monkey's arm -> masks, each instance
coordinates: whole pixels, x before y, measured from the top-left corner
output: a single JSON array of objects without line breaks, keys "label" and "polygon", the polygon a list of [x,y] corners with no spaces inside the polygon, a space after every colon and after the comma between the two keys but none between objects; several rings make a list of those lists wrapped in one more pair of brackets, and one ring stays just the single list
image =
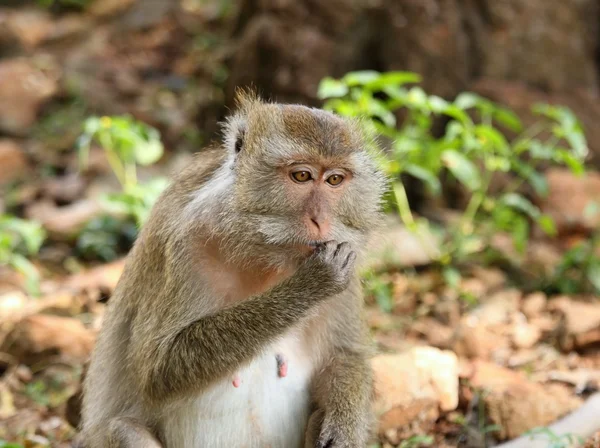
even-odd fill
[{"label": "monkey's arm", "polygon": [[[306,448],[324,447],[339,448],[363,447],[367,443],[370,433],[372,421],[371,407],[372,391],[372,373],[369,361],[370,350],[365,342],[366,338],[365,329],[359,315],[359,309],[347,310],[345,325],[337,325],[338,330],[334,342],[335,346],[332,357],[321,372],[317,375],[313,389],[313,400],[316,406],[316,410],[311,417],[306,433]],[[355,285],[355,294],[359,294],[360,286]]]},{"label": "monkey's arm", "polygon": [[[201,318],[183,328],[175,329],[170,335],[159,337],[148,335],[139,335],[136,339],[144,342],[138,347],[132,347],[136,368],[141,374],[141,390],[151,402],[158,402],[202,389],[219,379],[230,375],[242,365],[258,355],[261,349],[270,343],[305,316],[318,303],[342,291],[347,286],[355,255],[346,244],[328,243],[327,247],[307,260],[295,275],[263,294],[253,297],[234,306]],[[165,320],[157,324],[168,327]],[[152,334],[157,328],[148,330]]]}]

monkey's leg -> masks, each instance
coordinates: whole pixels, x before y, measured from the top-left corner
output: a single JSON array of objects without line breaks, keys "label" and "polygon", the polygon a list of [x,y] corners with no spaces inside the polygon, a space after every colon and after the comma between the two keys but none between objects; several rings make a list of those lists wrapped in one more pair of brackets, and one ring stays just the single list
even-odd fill
[{"label": "monkey's leg", "polygon": [[134,420],[129,418],[115,418],[110,421],[107,434],[108,448],[163,448],[161,444],[149,430]]},{"label": "monkey's leg", "polygon": [[[366,357],[358,353],[340,352],[334,358],[316,380],[313,399],[316,403],[318,408],[310,419],[306,435],[307,447],[316,448],[352,448],[365,446],[370,435],[371,419],[372,372]],[[321,420],[320,427],[316,432],[314,426]]]}]

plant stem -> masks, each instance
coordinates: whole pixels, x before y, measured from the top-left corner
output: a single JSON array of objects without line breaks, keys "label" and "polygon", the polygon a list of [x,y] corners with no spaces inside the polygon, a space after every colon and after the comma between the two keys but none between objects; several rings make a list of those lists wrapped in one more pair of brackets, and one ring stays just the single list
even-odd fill
[{"label": "plant stem", "polygon": [[401,182],[394,182],[393,189],[394,193],[398,207],[400,217],[406,227],[413,231],[415,230],[416,223],[412,214],[404,186]]},{"label": "plant stem", "polygon": [[110,165],[122,188],[125,189],[127,182],[127,177],[123,166],[119,158],[114,152],[107,148],[105,148],[106,157]]}]

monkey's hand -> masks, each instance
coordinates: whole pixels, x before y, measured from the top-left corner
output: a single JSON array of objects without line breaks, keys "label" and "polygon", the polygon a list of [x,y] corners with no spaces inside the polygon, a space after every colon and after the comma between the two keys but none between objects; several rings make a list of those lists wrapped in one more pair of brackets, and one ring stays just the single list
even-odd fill
[{"label": "monkey's hand", "polygon": [[329,241],[317,246],[314,252],[303,264],[292,279],[292,283],[296,283],[303,288],[309,288],[310,295],[323,299],[339,293],[343,291],[348,287],[354,268],[356,257],[356,253],[352,251],[349,244],[345,242],[341,243],[334,241]]}]

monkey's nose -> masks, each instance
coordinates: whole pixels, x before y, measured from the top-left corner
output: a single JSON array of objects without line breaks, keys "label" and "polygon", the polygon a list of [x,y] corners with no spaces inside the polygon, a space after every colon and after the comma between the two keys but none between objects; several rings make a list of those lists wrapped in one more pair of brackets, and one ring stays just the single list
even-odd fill
[{"label": "monkey's nose", "polygon": [[319,240],[324,239],[327,235],[329,233],[330,227],[328,220],[324,219],[320,219],[317,217],[309,216],[307,220],[307,225],[309,232],[314,239]]}]

